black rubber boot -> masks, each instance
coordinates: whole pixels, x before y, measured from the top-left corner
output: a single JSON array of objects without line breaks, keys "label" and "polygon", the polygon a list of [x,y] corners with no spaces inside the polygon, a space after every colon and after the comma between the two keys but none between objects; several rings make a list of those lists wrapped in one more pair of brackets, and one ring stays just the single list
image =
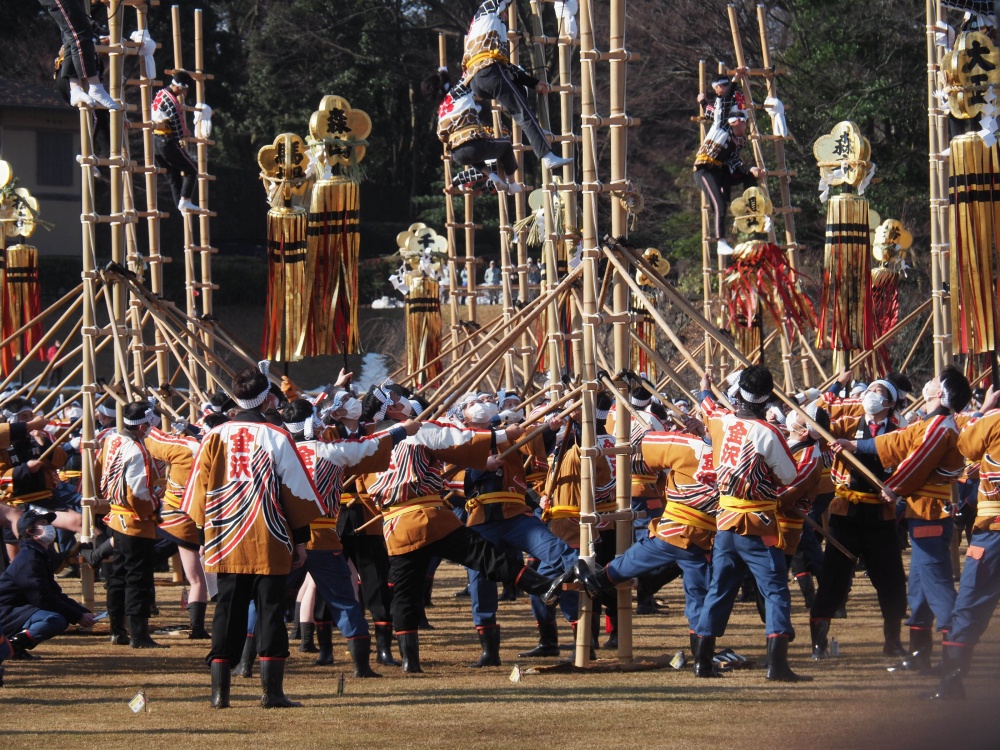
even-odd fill
[{"label": "black rubber boot", "polygon": [[124,625],[124,614],[113,613],[109,613],[110,635],[110,643],[113,645],[122,645],[127,646],[130,642],[129,635]]},{"label": "black rubber boot", "polygon": [[424,609],[435,606],[432,600],[432,596],[434,580],[434,576],[429,576],[425,579],[424,596]]},{"label": "black rubber boot", "polygon": [[941,669],[943,676],[936,692],[929,696],[931,700],[965,700],[966,694],[962,680],[969,670],[972,656],[972,647],[955,644],[943,644],[942,649],[942,658]]},{"label": "black rubber boot", "polygon": [[890,620],[884,620],[883,625],[884,640],[883,649],[883,654],[889,656],[906,656],[907,652],[901,643],[901,620],[895,619]]},{"label": "black rubber boot", "polygon": [[261,683],[263,690],[261,698],[261,705],[265,708],[278,708],[301,707],[301,703],[291,701],[284,695],[283,683],[286,659],[262,658],[260,662],[260,671]]},{"label": "black rubber boot", "polygon": [[604,573],[604,569],[599,566],[592,569],[585,559],[581,558],[577,560],[575,571],[576,579],[583,584],[588,596],[592,599],[598,599],[606,588],[602,582],[608,579]]},{"label": "black rubber boot", "polygon": [[695,650],[695,676],[701,678],[715,678],[721,676],[716,668],[713,660],[715,652],[716,637],[712,636],[703,636],[705,637],[693,636],[698,639]]},{"label": "black rubber boot", "polygon": [[188,602],[188,611],[191,629],[188,639],[206,640],[212,637],[205,627],[205,619],[207,606],[207,602]]},{"label": "black rubber boot", "polygon": [[700,642],[699,636],[692,632],[693,633],[689,633],[689,646],[692,657],[692,661],[697,658],[698,648],[699,640]]},{"label": "black rubber boot", "polygon": [[392,651],[392,647],[393,641],[391,624],[375,624],[376,652],[376,662],[384,666],[397,667],[401,666],[399,662],[395,660]]},{"label": "black rubber boot", "polygon": [[316,666],[325,666],[334,664],[332,641],[332,623],[315,623],[315,634],[319,649],[317,657],[312,663]]},{"label": "black rubber boot", "polygon": [[896,671],[923,672],[928,672],[932,670],[933,631],[929,628],[916,628],[910,627],[910,634],[909,653],[896,668]]},{"label": "black rubber boot", "polygon": [[780,635],[767,638],[767,664],[766,679],[770,681],[793,682],[799,682],[812,681],[812,677],[797,674],[792,671],[788,664],[787,657],[789,640],[787,636]]},{"label": "black rubber boot", "polygon": [[816,590],[812,575],[808,571],[794,576],[803,596],[806,609],[811,609],[815,600]]},{"label": "black rubber boot", "polygon": [[408,631],[397,635],[399,648],[402,659],[402,671],[405,673],[422,673],[419,655],[419,636],[417,631]]},{"label": "black rubber boot", "polygon": [[315,643],[314,638],[316,626],[311,622],[300,622],[301,640],[298,651],[304,653],[317,653],[318,649]]},{"label": "black rubber boot", "polygon": [[518,658],[537,658],[558,657],[560,654],[558,643],[558,624],[554,621],[537,623],[539,634],[539,642],[537,646],[527,651],[518,654]]},{"label": "black rubber boot", "polygon": [[15,634],[8,639],[11,648],[13,652],[12,657],[16,659],[23,658],[32,658],[27,656],[26,652],[34,649],[37,644],[27,631],[24,630]]},{"label": "black rubber boot", "polygon": [[101,568],[101,563],[112,555],[114,551],[111,537],[108,537],[95,548],[91,544],[86,547],[81,545],[79,552],[82,559],[95,570]]},{"label": "black rubber boot", "polygon": [[371,644],[371,638],[368,636],[348,640],[348,649],[351,655],[354,666],[354,677],[359,678],[380,678],[381,675],[373,671],[370,666]]},{"label": "black rubber boot", "polygon": [[503,582],[501,591],[498,597],[498,601],[513,602],[517,600],[517,590],[508,582]]},{"label": "black rubber boot", "polygon": [[810,630],[812,650],[811,658],[815,660],[828,658],[828,636],[831,620],[826,618],[810,618]]},{"label": "black rubber boot", "polygon": [[456,598],[466,598],[471,596],[469,587],[467,584],[465,587],[456,592],[453,596]]},{"label": "black rubber boot", "polygon": [[500,637],[499,626],[494,623],[478,627],[479,639],[482,649],[482,653],[477,661],[468,665],[472,668],[479,668],[489,666],[501,666],[500,653],[499,655]]},{"label": "black rubber boot", "polygon": [[147,618],[135,616],[130,616],[128,619],[130,636],[130,646],[134,649],[144,649],[167,648],[167,646],[159,644],[150,637]]},{"label": "black rubber boot", "polygon": [[301,612],[301,602],[295,601],[293,609],[293,628],[289,635],[289,639],[297,640],[301,639],[302,636],[300,616]]},{"label": "black rubber boot", "polygon": [[211,707],[219,709],[230,707],[231,671],[229,661],[224,659],[214,659],[211,664],[212,693],[211,694]]},{"label": "black rubber boot", "polygon": [[233,675],[246,678],[251,678],[253,665],[256,656],[255,639],[255,635],[249,633],[245,640],[244,647],[242,653],[241,660],[232,671]]},{"label": "black rubber boot", "polygon": [[636,615],[654,615],[663,613],[666,608],[658,604],[654,597],[663,587],[681,575],[681,568],[675,563],[670,563],[648,573],[641,575],[637,578],[636,592],[637,604]]},{"label": "black rubber boot", "polygon": [[524,566],[513,583],[526,593],[539,596],[546,605],[552,606],[557,602],[563,584],[574,579],[575,571],[571,568],[556,578],[551,579],[538,573],[528,566]]}]

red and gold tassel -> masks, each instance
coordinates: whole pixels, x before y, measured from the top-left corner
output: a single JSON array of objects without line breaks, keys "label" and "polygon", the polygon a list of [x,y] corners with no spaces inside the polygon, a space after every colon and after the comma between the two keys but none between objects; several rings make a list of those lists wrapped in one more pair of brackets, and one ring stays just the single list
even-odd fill
[{"label": "red and gold tassel", "polygon": [[[40,288],[36,247],[24,244],[18,244],[6,249],[4,266],[0,271],[0,303],[2,307],[2,319],[0,323],[0,338],[6,339],[28,322],[39,317],[41,311]],[[3,372],[7,373],[13,368],[15,360],[20,360],[42,337],[41,323],[36,323],[4,347],[0,356]],[[41,350],[38,358],[44,359]]]},{"label": "red and gold tassel", "polygon": [[306,248],[307,216],[305,210],[297,207],[278,207],[269,210],[267,221],[268,247],[268,289],[262,349],[265,358],[282,361],[295,361],[302,358],[295,351],[305,329],[307,307],[303,303],[306,284],[307,252]]}]

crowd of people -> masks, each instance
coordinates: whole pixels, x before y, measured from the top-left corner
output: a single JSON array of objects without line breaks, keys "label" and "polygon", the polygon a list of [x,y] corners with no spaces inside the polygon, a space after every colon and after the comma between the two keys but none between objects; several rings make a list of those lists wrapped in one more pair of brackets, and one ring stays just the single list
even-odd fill
[{"label": "crowd of people", "polygon": [[[190,638],[208,640],[213,707],[228,707],[232,675],[250,676],[258,659],[264,707],[295,706],[283,693],[291,602],[303,648],[317,651],[316,665],[331,664],[334,624],[346,641],[357,678],[378,677],[369,663],[421,673],[420,636],[435,567],[444,558],[468,568],[471,616],[482,650],[472,667],[501,665],[498,582],[528,593],[540,640],[523,658],[559,656],[558,615],[577,630],[581,588],[594,600],[593,650],[602,611],[611,623],[610,647],[617,639],[616,587],[637,580],[639,606],[655,612],[655,590],[681,576],[695,675],[718,678],[737,655],[718,646],[740,591],[756,602],[766,631],[766,679],[791,682],[807,679],[790,668],[787,651],[795,636],[789,582],[795,580],[810,611],[811,657],[827,658],[832,621],[844,612],[859,557],[876,591],[884,622],[883,654],[900,658],[898,669],[941,672],[936,698],[960,698],[973,651],[1000,597],[996,571],[1000,514],[995,487],[1000,441],[1000,399],[991,389],[976,404],[967,378],[950,366],[922,388],[920,411],[908,411],[910,382],[899,373],[861,385],[846,371],[828,393],[800,393],[801,411],[779,408],[770,371],[758,365],[734,372],[717,389],[707,376],[697,399],[668,400],[634,378],[630,405],[643,419],[633,422],[631,473],[636,542],[616,558],[614,523],[599,516],[615,510],[614,427],[619,408],[608,393],[598,393],[594,547],[580,553],[581,414],[541,398],[527,411],[519,394],[471,392],[454,399],[445,415],[429,420],[427,400],[388,380],[357,393],[348,372],[311,397],[271,383],[266,362],[242,372],[206,405],[198,422],[164,425],[158,407],[142,400],[125,405],[117,428],[114,410],[99,404],[97,484],[102,510],[92,544],[76,545],[80,530],[79,435],[66,431],[79,406],[66,406],[65,420],[48,422],[20,397],[5,400],[0,440],[4,501],[0,508],[9,563],[0,578],[0,658],[29,659],[35,646],[75,625],[92,629],[96,615],[62,593],[54,573],[75,557],[99,569],[105,585],[111,645],[159,649],[150,632],[156,562],[179,553],[189,586]],[[969,552],[956,593],[952,552],[955,523],[969,532]],[[826,548],[805,517],[819,521],[829,515]],[[943,664],[931,661],[936,632],[942,633]],[[909,646],[901,644],[901,627],[908,608]],[[903,567],[903,545],[911,547],[908,580]]]}]

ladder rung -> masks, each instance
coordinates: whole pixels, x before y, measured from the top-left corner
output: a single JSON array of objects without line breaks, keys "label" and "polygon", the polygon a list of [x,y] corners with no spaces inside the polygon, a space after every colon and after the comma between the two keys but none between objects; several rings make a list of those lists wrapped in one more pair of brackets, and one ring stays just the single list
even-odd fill
[{"label": "ladder rung", "polygon": [[[195,71],[185,71],[195,80],[214,80],[214,75]],[[172,76],[175,72],[177,70],[172,68],[164,70],[164,73]]]},{"label": "ladder rung", "polygon": [[[125,84],[131,86],[138,86],[149,85],[158,88],[162,88],[164,84],[161,80],[145,79],[126,79]],[[161,47],[158,43],[157,48]]]}]

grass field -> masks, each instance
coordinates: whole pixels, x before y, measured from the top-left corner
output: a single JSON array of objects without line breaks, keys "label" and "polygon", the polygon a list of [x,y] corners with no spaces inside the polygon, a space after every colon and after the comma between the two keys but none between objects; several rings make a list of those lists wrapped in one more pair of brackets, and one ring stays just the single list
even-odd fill
[{"label": "grass field", "polygon": [[[285,692],[305,704],[302,709],[265,711],[258,706],[259,679],[233,681],[231,710],[215,711],[208,707],[209,676],[203,662],[207,642],[163,636],[169,650],[139,651],[108,645],[104,622],[94,635],[68,634],[37,648],[38,661],[7,662],[6,688],[0,689],[0,748],[273,748],[596,748],[603,750],[646,747],[733,748],[1000,748],[1000,623],[995,622],[977,651],[966,702],[944,704],[922,700],[919,695],[936,684],[934,678],[888,673],[891,660],[881,655],[881,628],[873,591],[866,577],[858,575],[849,605],[850,619],[835,621],[831,634],[841,643],[841,657],[817,663],[808,659],[808,616],[794,591],[794,618],[800,637],[791,646],[792,667],[815,678],[811,684],[789,685],[765,683],[762,670],[747,670],[716,680],[696,680],[689,668],[625,673],[527,674],[516,684],[508,679],[515,663],[525,667],[557,661],[517,659],[517,653],[537,643],[527,598],[501,605],[503,667],[472,670],[464,665],[478,656],[478,642],[470,621],[468,600],[452,597],[464,580],[463,570],[446,563],[439,569],[430,620],[436,629],[422,634],[423,675],[403,676],[398,669],[376,667],[383,679],[353,680],[343,639],[335,633],[335,666],[312,667],[313,656],[292,651]],[[675,581],[661,593],[669,614],[633,618],[637,659],[653,659],[688,647],[681,586]],[[764,631],[752,604],[737,604],[727,637],[719,641],[753,658],[764,655]],[[159,588],[160,616],[152,623],[158,627],[185,623],[178,587]],[[149,711],[134,715],[126,704],[141,689],[147,693]],[[337,679],[343,670],[348,673],[344,695],[337,695]],[[567,646],[571,631],[562,623],[559,635]],[[64,588],[75,595],[80,585],[73,580]]]}]

